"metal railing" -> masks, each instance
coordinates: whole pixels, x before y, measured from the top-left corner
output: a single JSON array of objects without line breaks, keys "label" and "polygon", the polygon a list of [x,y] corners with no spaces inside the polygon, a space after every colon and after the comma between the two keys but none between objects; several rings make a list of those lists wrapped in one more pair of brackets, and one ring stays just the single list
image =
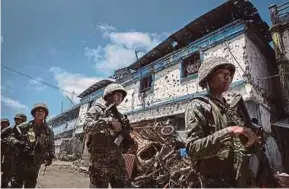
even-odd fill
[{"label": "metal railing", "polygon": [[289,1],[288,1],[284,3],[279,5],[274,4],[270,6],[269,7],[270,14],[271,20],[273,24],[276,24],[284,22],[288,22],[289,20]]}]

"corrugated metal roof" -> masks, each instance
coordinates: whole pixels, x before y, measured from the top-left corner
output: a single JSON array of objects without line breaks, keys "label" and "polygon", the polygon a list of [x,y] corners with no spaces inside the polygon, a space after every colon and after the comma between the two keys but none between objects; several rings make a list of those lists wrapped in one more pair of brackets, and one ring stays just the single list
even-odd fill
[{"label": "corrugated metal roof", "polygon": [[102,80],[100,81],[99,81],[94,84],[88,88],[80,94],[77,96],[80,98],[82,98],[92,93],[93,93],[93,92],[105,87],[110,84],[114,82],[113,80]]},{"label": "corrugated metal roof", "polygon": [[264,36],[265,41],[271,41],[271,36],[269,31],[269,27],[261,18],[253,4],[246,0],[230,0],[221,5],[196,19],[173,34],[160,44],[143,56],[138,60],[127,68],[131,69],[136,70],[176,50],[181,48],[198,39],[212,32],[217,30],[234,21],[240,19],[244,20],[253,21],[255,26],[259,28],[260,34]]}]

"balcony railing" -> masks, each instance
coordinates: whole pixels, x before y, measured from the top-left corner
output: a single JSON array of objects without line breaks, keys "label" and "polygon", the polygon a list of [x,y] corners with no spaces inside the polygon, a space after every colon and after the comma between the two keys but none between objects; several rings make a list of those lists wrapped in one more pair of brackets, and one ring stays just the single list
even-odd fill
[{"label": "balcony railing", "polygon": [[287,2],[286,2],[282,4],[278,5],[274,4],[269,7],[270,14],[271,20],[273,24],[277,24],[287,22],[289,21],[289,1]]}]

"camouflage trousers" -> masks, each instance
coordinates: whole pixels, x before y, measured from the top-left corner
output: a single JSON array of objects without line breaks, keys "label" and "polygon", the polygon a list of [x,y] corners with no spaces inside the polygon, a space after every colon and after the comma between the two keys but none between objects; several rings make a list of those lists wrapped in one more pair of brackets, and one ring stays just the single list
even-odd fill
[{"label": "camouflage trousers", "polygon": [[11,187],[14,188],[22,188],[24,185],[24,188],[34,188],[36,187],[38,175],[41,165],[40,163],[36,163],[36,162],[32,160],[28,160],[28,161],[24,159],[25,160],[20,161],[16,161],[16,166],[15,171],[12,177]]},{"label": "camouflage trousers", "polygon": [[124,163],[119,164],[111,163],[113,162],[108,162],[104,164],[92,163],[89,168],[90,186],[88,187],[93,188],[107,188],[109,183],[110,183],[111,187],[114,188],[129,188],[131,187],[131,183],[128,177],[125,167]]},{"label": "camouflage trousers", "polygon": [[3,157],[4,160],[1,167],[3,174],[2,172],[1,179],[1,188],[6,188],[8,187],[8,183],[11,181],[12,175],[14,171],[14,161],[13,156],[4,155]]}]

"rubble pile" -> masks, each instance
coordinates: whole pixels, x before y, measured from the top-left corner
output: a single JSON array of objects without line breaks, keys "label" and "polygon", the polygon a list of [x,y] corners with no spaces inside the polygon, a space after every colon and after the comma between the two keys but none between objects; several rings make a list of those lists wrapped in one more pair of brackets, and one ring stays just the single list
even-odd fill
[{"label": "rubble pile", "polygon": [[146,141],[146,145],[144,145],[139,149],[137,155],[138,163],[138,171],[137,175],[132,183],[133,187],[147,188],[160,187],[164,188],[167,187],[173,188],[180,187],[196,187],[198,183],[196,182],[198,177],[197,177],[195,172],[191,169],[192,166],[185,147],[184,142],[179,140],[180,138],[175,130],[174,126],[167,123],[158,122],[153,125],[155,126],[148,126],[138,129],[134,129],[135,135],[145,141]]},{"label": "rubble pile", "polygon": [[60,148],[58,156],[58,159],[62,161],[74,161],[81,158],[82,144],[80,141],[75,138],[70,138],[72,139],[66,139],[62,140],[61,145],[60,143]]}]

